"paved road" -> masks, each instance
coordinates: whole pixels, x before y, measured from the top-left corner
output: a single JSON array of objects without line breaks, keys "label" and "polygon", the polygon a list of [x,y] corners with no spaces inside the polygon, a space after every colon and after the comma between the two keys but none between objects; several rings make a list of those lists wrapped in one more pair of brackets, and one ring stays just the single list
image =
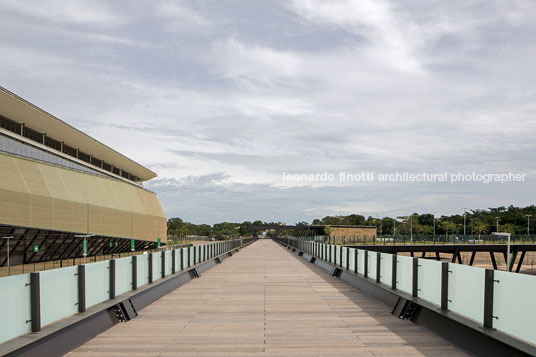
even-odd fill
[{"label": "paved road", "polygon": [[301,356],[465,356],[464,353],[437,335],[408,321],[397,319],[381,304],[317,267],[296,256],[271,240],[260,240],[203,274],[201,278],[193,280],[142,310],[138,317],[126,323],[120,323],[67,355],[70,356]]}]

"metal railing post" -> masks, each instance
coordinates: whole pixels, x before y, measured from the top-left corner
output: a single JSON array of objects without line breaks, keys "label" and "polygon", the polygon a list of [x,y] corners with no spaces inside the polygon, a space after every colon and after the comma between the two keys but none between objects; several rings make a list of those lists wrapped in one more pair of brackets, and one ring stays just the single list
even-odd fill
[{"label": "metal railing post", "polygon": [[172,273],[173,275],[176,271],[176,251],[174,248],[172,251]]},{"label": "metal railing post", "polygon": [[412,295],[413,297],[417,297],[418,295],[418,266],[419,266],[418,262],[418,258],[413,258],[413,267],[412,272],[413,270],[412,285]]},{"label": "metal railing post", "polygon": [[161,254],[161,278],[164,278],[165,276],[165,251],[162,251]]},{"label": "metal railing post", "polygon": [[153,281],[153,253],[149,253],[148,255],[149,273],[149,278],[148,276],[149,283],[152,283]]},{"label": "metal railing post", "polygon": [[376,267],[376,282],[379,283],[380,283],[381,264],[381,253],[379,252],[377,252]]},{"label": "metal railing post", "polygon": [[484,309],[483,324],[484,328],[493,328],[493,305],[494,283],[494,269],[485,269],[484,304]]},{"label": "metal railing post", "polygon": [[188,247],[187,250],[187,267],[190,267],[191,265],[191,253],[190,251],[191,247]]},{"label": "metal railing post", "polygon": [[31,332],[37,332],[41,330],[41,325],[40,302],[40,279],[39,272],[31,272],[30,275],[30,286],[31,308]]},{"label": "metal railing post", "polygon": [[132,290],[136,290],[137,288],[137,256],[135,255],[133,256],[132,257],[132,263],[131,261],[132,267]]},{"label": "metal railing post", "polygon": [[85,265],[78,265],[78,273],[77,271],[78,277],[78,312],[81,313],[86,311],[86,306],[85,285]]},{"label": "metal railing post", "polygon": [[441,271],[441,309],[446,310],[448,309],[448,283],[449,263],[447,262],[442,262]]},{"label": "metal railing post", "polygon": [[368,250],[365,250],[364,261],[364,277],[367,278],[368,276]]},{"label": "metal railing post", "polygon": [[354,248],[353,248],[355,252],[354,253],[354,273],[356,273],[357,275],[358,269],[358,249]]},{"label": "metal railing post", "polygon": [[398,255],[394,254],[392,256],[392,278],[391,287],[392,289],[396,289],[397,287],[397,256]]},{"label": "metal railing post", "polygon": [[114,300],[115,296],[115,287],[116,273],[115,275],[116,269],[116,261],[113,259],[109,261],[109,298]]}]

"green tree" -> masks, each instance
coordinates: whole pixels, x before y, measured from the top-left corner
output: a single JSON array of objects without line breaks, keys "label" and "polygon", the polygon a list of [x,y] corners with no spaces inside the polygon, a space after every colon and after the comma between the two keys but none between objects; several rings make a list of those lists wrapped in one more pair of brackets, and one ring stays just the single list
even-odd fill
[{"label": "green tree", "polygon": [[486,233],[488,228],[485,223],[478,221],[480,222],[476,222],[473,226],[474,231],[478,234],[478,238],[480,241],[481,233]]},{"label": "green tree", "polygon": [[439,225],[445,232],[445,237],[448,238],[448,235],[449,231],[452,232],[454,232],[457,227],[457,226],[455,223],[448,220],[444,220],[440,222]]}]

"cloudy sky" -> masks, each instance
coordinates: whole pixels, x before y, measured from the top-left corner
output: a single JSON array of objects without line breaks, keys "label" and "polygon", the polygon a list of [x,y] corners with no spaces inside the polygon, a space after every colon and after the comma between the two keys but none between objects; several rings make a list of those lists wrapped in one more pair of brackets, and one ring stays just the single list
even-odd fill
[{"label": "cloudy sky", "polygon": [[[479,208],[502,205],[527,205],[535,203],[536,103],[536,5],[535,1],[389,1],[385,0],[99,1],[44,0],[38,1],[2,0],[0,6],[0,84],[157,172],[159,177],[145,184],[157,193],[168,217],[178,216],[195,223],[254,220],[294,222],[335,214],[402,215],[414,212],[461,213],[462,207]],[[362,172],[384,173],[407,172],[526,173],[525,182],[493,183],[462,183],[308,182],[283,181],[283,174]]]}]

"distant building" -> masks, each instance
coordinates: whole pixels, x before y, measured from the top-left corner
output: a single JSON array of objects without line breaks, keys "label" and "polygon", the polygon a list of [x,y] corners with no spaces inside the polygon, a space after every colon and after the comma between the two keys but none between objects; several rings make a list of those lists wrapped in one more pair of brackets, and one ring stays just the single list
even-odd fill
[{"label": "distant building", "polygon": [[[18,263],[80,256],[82,247],[75,242],[74,234],[89,234],[97,236],[91,239],[88,255],[112,251],[130,250],[132,238],[137,248],[159,240],[165,243],[167,235],[167,220],[155,193],[143,188],[143,182],[156,177],[155,173],[59,119],[5,89],[0,86],[0,236],[14,236],[11,246],[13,259]],[[5,265],[5,254],[0,259],[0,265]],[[0,249],[5,249],[5,240],[1,240]]]},{"label": "distant building", "polygon": [[[344,237],[348,238],[351,237],[356,238],[356,242],[363,241],[373,241],[376,236],[376,226],[361,226],[339,225],[329,225],[331,232],[329,235],[331,237]],[[325,235],[325,228],[328,225],[312,225],[308,227],[313,231],[315,235]]]}]

